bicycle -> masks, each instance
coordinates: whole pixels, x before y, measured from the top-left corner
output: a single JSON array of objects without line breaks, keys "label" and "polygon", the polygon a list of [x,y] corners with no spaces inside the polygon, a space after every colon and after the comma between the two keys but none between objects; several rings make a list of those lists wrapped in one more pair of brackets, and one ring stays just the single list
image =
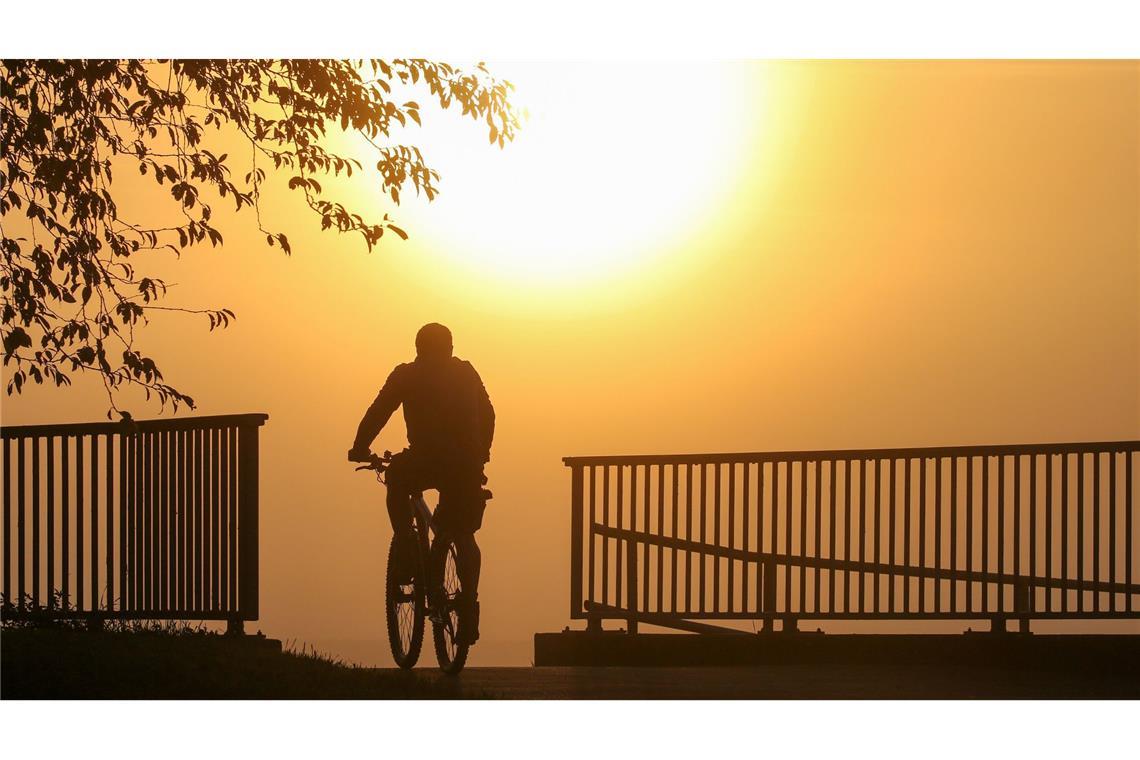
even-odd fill
[{"label": "bicycle", "polygon": [[[430,540],[432,513],[420,492],[412,495],[412,530],[394,533],[389,546],[385,579],[385,613],[389,644],[396,664],[403,669],[411,669],[416,663],[422,650],[425,617],[432,621],[433,641],[438,665],[445,674],[458,674],[465,665],[471,645],[456,642],[462,610],[459,602],[463,590],[459,579],[458,568],[459,548],[451,538],[437,534]],[[372,454],[369,462],[354,469],[375,471],[378,482],[385,483],[383,475],[392,458],[392,453],[386,450],[383,456]]]}]

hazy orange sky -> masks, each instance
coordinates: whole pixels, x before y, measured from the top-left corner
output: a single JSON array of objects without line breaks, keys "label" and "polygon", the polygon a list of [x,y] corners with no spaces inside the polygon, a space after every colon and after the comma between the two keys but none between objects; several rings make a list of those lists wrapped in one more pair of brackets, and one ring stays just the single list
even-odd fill
[{"label": "hazy orange sky", "polygon": [[[390,536],[381,487],[343,461],[361,414],[394,364],[412,358],[414,331],[429,320],[451,326],[458,355],[476,364],[496,406],[499,421],[489,472],[494,495],[484,524],[483,637],[471,664],[526,664],[533,632],[558,630],[568,623],[568,473],[560,462],[565,455],[1013,443],[1140,438],[1140,62],[805,62],[690,64],[492,64],[492,71],[515,82],[531,118],[514,145],[492,149],[480,127],[453,114],[425,112],[426,129],[406,135],[442,173],[440,200],[393,209],[363,183],[346,186],[361,209],[392,213],[412,235],[406,243],[390,237],[370,256],[357,239],[322,233],[286,193],[265,220],[291,236],[293,257],[266,247],[246,214],[222,220],[225,249],[191,249],[176,265],[164,254],[149,254],[174,283],[170,304],[228,306],[239,316],[232,328],[212,334],[191,318],[158,316],[143,339],[170,380],[198,400],[200,414],[267,411],[261,450],[262,631],[278,638],[303,640],[355,660],[388,664],[382,613],[383,550]],[[99,381],[86,379],[67,392],[35,387],[3,400],[3,424],[100,420],[107,409]],[[375,444],[378,450],[404,445],[399,417]],[[136,418],[156,416],[158,409],[126,397]]]}]

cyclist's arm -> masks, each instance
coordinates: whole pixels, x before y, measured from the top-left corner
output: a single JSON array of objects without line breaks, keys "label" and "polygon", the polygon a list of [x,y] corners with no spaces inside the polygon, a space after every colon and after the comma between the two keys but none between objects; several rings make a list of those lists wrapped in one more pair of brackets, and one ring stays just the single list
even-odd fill
[{"label": "cyclist's arm", "polygon": [[491,445],[493,441],[495,425],[495,411],[486,388],[477,372],[472,366],[472,372],[478,387],[477,398],[479,429],[480,442],[483,448],[485,461],[489,461]]},{"label": "cyclist's arm", "polygon": [[372,403],[365,413],[359,425],[351,452],[362,454],[368,452],[372,443],[403,400],[403,389],[400,377],[399,368],[392,372]]},{"label": "cyclist's arm", "polygon": [[488,395],[484,388],[483,397],[481,400],[483,409],[481,417],[483,438],[486,452],[487,459],[489,460],[489,455],[493,440],[495,428],[495,411]]}]

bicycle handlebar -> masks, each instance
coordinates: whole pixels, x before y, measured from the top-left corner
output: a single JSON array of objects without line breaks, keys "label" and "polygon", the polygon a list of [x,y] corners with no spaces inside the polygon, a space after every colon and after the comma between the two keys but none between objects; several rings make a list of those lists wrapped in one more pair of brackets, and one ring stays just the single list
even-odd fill
[{"label": "bicycle handlebar", "polygon": [[369,470],[373,470],[379,473],[383,473],[392,459],[392,455],[390,451],[385,451],[383,457],[374,453],[370,453],[368,462],[355,468],[356,471]]}]

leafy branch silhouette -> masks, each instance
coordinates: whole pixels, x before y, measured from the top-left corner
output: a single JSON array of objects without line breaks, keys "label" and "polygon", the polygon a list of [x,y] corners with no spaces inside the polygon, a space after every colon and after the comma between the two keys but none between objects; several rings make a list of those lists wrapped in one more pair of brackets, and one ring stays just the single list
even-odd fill
[{"label": "leafy branch silhouette", "polygon": [[[515,137],[520,122],[510,99],[514,86],[493,77],[482,63],[470,69],[421,60],[5,60],[0,68],[0,280],[4,366],[12,368],[6,392],[19,394],[28,381],[66,386],[77,372],[92,372],[101,376],[113,413],[117,389],[136,385],[165,405],[195,407],[193,398],[167,382],[154,360],[135,347],[136,332],[154,311],[169,311],[204,316],[211,330],[228,325],[236,316],[228,308],[184,308],[161,304],[170,284],[137,271],[130,258],[143,251],[167,249],[177,255],[197,244],[223,245],[208,202],[233,202],[236,213],[251,209],[268,246],[292,253],[288,236],[261,223],[262,190],[269,167],[302,197],[323,229],[359,235],[371,251],[388,232],[407,240],[407,233],[387,214],[372,220],[327,196],[319,178],[364,171],[364,161],[329,148],[329,127],[361,134],[373,152],[381,188],[396,206],[409,186],[430,201],[438,194],[438,173],[427,165],[418,147],[385,143],[394,128],[421,124],[421,106],[415,101],[398,102],[394,90],[424,89],[443,107],[486,125],[489,141],[501,148]],[[157,226],[121,217],[111,165],[118,171],[131,166],[154,182],[180,217],[177,225]],[[248,170],[239,184],[233,180],[236,160],[216,147],[224,131],[235,132],[249,149]],[[13,230],[16,213],[22,229]]]}]

